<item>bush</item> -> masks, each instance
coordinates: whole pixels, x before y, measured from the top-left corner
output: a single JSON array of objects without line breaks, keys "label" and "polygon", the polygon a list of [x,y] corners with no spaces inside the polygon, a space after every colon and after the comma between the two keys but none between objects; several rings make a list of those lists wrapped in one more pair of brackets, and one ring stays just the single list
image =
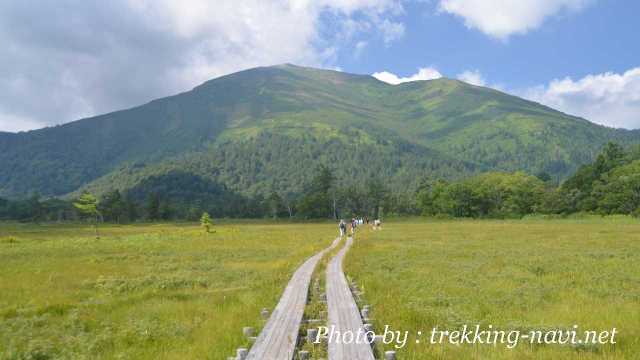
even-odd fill
[{"label": "bush", "polygon": [[9,236],[10,237],[0,238],[0,243],[4,243],[13,244],[18,243],[18,241],[15,237]]}]

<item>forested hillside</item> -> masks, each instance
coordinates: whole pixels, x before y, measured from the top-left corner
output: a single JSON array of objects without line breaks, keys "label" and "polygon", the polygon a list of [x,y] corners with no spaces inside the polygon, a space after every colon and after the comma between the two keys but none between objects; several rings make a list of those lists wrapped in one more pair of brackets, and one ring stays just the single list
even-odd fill
[{"label": "forested hillside", "polygon": [[150,176],[159,176],[175,171],[190,173],[209,180],[223,184],[230,190],[252,196],[269,194],[273,191],[291,195],[300,194],[311,181],[318,166],[324,163],[332,168],[340,185],[345,186],[363,183],[373,178],[385,181],[394,190],[415,189],[424,175],[442,178],[458,177],[476,171],[476,166],[443,155],[434,150],[400,140],[363,139],[361,133],[347,129],[339,131],[344,137],[331,137],[321,132],[299,128],[299,137],[264,131],[251,138],[239,138],[201,152],[196,152],[169,159],[159,163],[139,164],[119,169],[82,188],[93,193],[101,194],[112,189],[128,189],[138,185]]},{"label": "forested hillside", "polygon": [[441,180],[423,182],[418,193],[418,206],[424,215],[445,215],[455,217],[520,217],[533,213],[544,214],[565,215],[579,212],[605,215],[614,214],[622,214],[640,216],[640,147],[636,146],[626,149],[615,143],[609,143],[602,150],[594,162],[581,166],[577,172],[559,186],[552,183],[547,175],[542,174],[537,177],[519,172],[513,173],[491,172],[452,182]]},{"label": "forested hillside", "polygon": [[313,175],[313,170],[322,164],[332,168],[340,185],[360,184],[372,178],[379,179],[395,192],[413,193],[422,178],[454,179],[488,170],[521,171],[532,174],[547,171],[556,181],[567,177],[581,165],[590,162],[605,143],[613,139],[623,145],[639,142],[638,132],[606,128],[494,90],[447,79],[414,82],[393,86],[367,76],[283,65],[248,70],[209,81],[185,93],[153,101],[141,106],[45,129],[15,134],[0,132],[0,197],[23,198],[37,193],[45,197],[71,195],[87,189],[99,195],[114,190],[144,189],[150,177],[157,179],[174,172],[194,176],[241,196],[267,196],[274,192],[294,196],[301,193]]}]

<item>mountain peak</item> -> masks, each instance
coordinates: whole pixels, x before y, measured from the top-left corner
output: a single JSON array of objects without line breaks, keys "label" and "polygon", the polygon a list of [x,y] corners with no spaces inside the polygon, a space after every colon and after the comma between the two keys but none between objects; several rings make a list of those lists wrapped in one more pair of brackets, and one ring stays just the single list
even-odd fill
[{"label": "mountain peak", "polygon": [[309,68],[307,67],[306,67],[290,63],[281,63],[283,64],[279,64],[271,66],[271,67],[278,68]]},{"label": "mountain peak", "polygon": [[[471,168],[507,170],[544,171],[559,177],[569,174],[580,164],[589,162],[603,143],[613,139],[625,144],[638,141],[638,133],[604,128],[517,97],[447,78],[410,82],[393,87],[370,76],[285,64],[254,68],[210,80],[191,91],[153,101],[144,105],[55,127],[11,135],[0,133],[0,168],[12,170],[0,173],[0,196],[15,196],[37,191],[44,195],[59,195],[78,190],[90,183],[105,177],[132,163],[157,164],[156,170],[180,166],[180,156],[193,156],[204,161],[191,169],[200,169],[220,182],[241,192],[264,192],[269,189],[260,172],[269,169],[274,172],[271,184],[281,184],[277,190],[287,191],[287,185],[294,177],[300,185],[316,161],[338,164],[338,160],[360,164],[352,177],[361,182],[377,173],[395,169],[391,177],[404,185],[429,173],[453,177]],[[402,169],[405,160],[414,165]],[[261,153],[265,158],[256,163]]]}]

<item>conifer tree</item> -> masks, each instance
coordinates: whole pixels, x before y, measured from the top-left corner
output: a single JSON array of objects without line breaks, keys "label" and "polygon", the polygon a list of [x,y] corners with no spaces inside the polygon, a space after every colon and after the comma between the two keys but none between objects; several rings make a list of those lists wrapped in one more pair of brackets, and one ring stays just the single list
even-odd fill
[{"label": "conifer tree", "polygon": [[98,209],[98,201],[96,197],[88,192],[84,192],[73,204],[76,209],[83,215],[93,220],[96,238],[99,239],[98,224],[99,217],[101,216],[100,212]]},{"label": "conifer tree", "polygon": [[210,215],[206,212],[204,212],[201,217],[200,221],[201,225],[205,230],[208,234],[209,233],[211,232],[211,228],[213,225],[212,219],[211,219]]}]

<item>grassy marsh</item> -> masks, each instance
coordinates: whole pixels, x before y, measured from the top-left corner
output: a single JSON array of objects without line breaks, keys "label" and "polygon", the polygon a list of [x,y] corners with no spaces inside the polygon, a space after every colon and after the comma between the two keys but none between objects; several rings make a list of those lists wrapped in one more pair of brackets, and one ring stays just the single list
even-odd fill
[{"label": "grassy marsh", "polygon": [[101,240],[95,240],[91,227],[72,225],[23,225],[2,223],[0,227],[0,359],[158,359],[220,359],[233,354],[236,348],[248,344],[242,335],[242,326],[254,326],[259,330],[263,325],[259,313],[263,306],[272,309],[294,270],[309,256],[330,244],[334,237],[333,226],[322,224],[256,224],[244,223],[217,225],[213,234],[205,234],[199,227],[190,225],[152,225],[106,226],[101,229]]},{"label": "grassy marsh", "polygon": [[[637,358],[640,349],[640,222],[629,218],[593,219],[578,220],[462,221],[414,221],[386,223],[382,231],[362,231],[345,261],[345,271],[365,289],[365,298],[371,306],[377,332],[387,324],[396,330],[411,331],[407,346],[398,352],[399,359],[556,359]],[[464,324],[523,330],[544,329],[567,329],[576,324],[582,329],[605,330],[616,327],[618,331],[617,344],[592,346],[533,345],[523,342],[513,350],[500,345],[432,345],[427,343],[429,331],[436,325],[441,329],[458,329]],[[420,344],[415,343],[417,331],[423,331]]]}]

